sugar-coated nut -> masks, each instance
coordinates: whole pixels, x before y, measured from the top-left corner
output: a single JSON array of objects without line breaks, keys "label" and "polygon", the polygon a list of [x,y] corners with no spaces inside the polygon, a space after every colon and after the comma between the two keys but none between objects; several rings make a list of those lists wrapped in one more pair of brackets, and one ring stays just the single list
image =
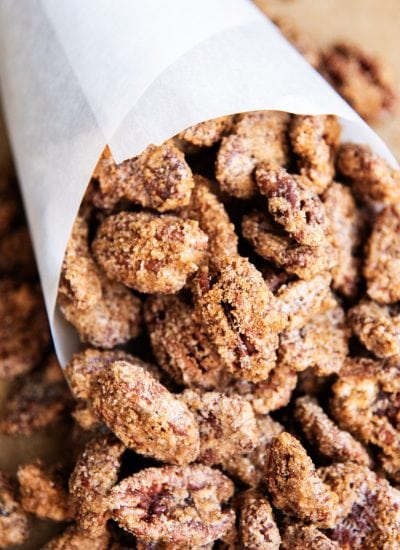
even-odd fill
[{"label": "sugar-coated nut", "polygon": [[110,435],[105,435],[90,441],[77,461],[69,481],[70,500],[75,519],[80,529],[93,535],[100,535],[106,530],[106,523],[109,518],[107,497],[110,491],[117,481],[121,455],[125,448],[123,444]]},{"label": "sugar-coated nut", "polygon": [[294,152],[297,156],[297,163],[300,170],[300,174],[308,178],[304,181],[310,189],[319,194],[323,192],[331,182],[334,174],[334,157],[339,141],[341,128],[335,116],[329,115],[310,116],[308,115],[294,115],[291,120],[290,131],[290,141]]},{"label": "sugar-coated nut", "polygon": [[396,102],[396,95],[391,77],[382,61],[353,44],[345,43],[335,43],[322,53],[321,72],[331,83],[335,88],[353,107],[362,117],[371,122],[377,121],[386,111],[392,111]]},{"label": "sugar-coated nut", "polygon": [[272,440],[265,469],[268,489],[271,495],[274,506],[286,514],[308,522],[312,522],[319,526],[327,528],[334,526],[336,510],[338,503],[338,498],[320,478],[312,461],[298,440],[287,432],[283,432]]},{"label": "sugar-coated nut", "polygon": [[200,438],[200,449],[199,460],[207,465],[220,464],[232,457],[236,457],[249,453],[256,448],[259,442],[259,435],[255,416],[251,405],[245,400],[238,396],[229,396],[216,392],[202,392],[191,390],[185,390],[182,395],[182,399],[189,409],[195,416],[199,426]]},{"label": "sugar-coated nut", "polygon": [[183,544],[200,546],[218,539],[228,532],[234,522],[235,514],[230,508],[221,510],[221,503],[225,502],[232,496],[234,489],[233,483],[220,472],[202,464],[196,464],[188,467],[167,466],[145,469],[122,481],[110,492],[109,503],[112,517],[121,527],[142,539],[155,543],[159,541],[173,543],[177,545]]},{"label": "sugar-coated nut", "polygon": [[68,527],[63,533],[50,541],[41,550],[107,550],[109,547],[109,541],[110,537],[108,532],[104,531],[101,535],[93,536],[89,533],[81,531],[74,523]]},{"label": "sugar-coated nut", "polygon": [[47,319],[40,292],[36,285],[25,283],[19,283],[10,279],[1,279],[0,284],[0,317],[1,321],[0,330],[0,379],[12,378],[20,374],[26,373],[39,364],[43,357],[50,342],[50,337]]},{"label": "sugar-coated nut", "polygon": [[318,274],[330,270],[336,263],[336,256],[333,249],[327,241],[323,246],[315,246],[301,245],[289,237],[278,224],[269,219],[268,215],[262,212],[253,211],[244,216],[242,220],[242,231],[243,235],[252,245],[256,253],[265,259],[272,262],[283,269],[288,273],[296,275],[300,278],[307,280],[311,279]]},{"label": "sugar-coated nut", "polygon": [[395,306],[393,307],[381,305],[367,299],[364,299],[348,311],[347,319],[353,332],[365,346],[370,351],[378,358],[390,357],[396,355],[400,355],[400,313]]},{"label": "sugar-coated nut", "polygon": [[396,302],[400,300],[400,206],[392,206],[384,209],[378,216],[375,223],[367,245],[366,256],[364,267],[364,275],[367,281],[367,293],[374,300],[379,303],[387,304]]},{"label": "sugar-coated nut", "polygon": [[344,295],[350,297],[357,295],[358,290],[360,263],[360,258],[357,256],[358,248],[361,242],[362,218],[350,189],[339,183],[333,182],[323,194],[323,200],[327,217],[330,223],[330,239],[335,249],[338,256],[338,260],[332,271],[333,281],[333,288]]},{"label": "sugar-coated nut", "polygon": [[224,116],[216,118],[196,124],[187,128],[178,134],[178,139],[198,147],[209,147],[220,140],[225,133],[229,130],[232,124],[232,116]]},{"label": "sugar-coated nut", "polygon": [[23,435],[27,436],[54,424],[64,418],[71,405],[71,394],[61,369],[54,355],[52,355],[44,367],[26,375],[17,380],[6,399],[4,409],[0,423],[0,433],[7,435]]},{"label": "sugar-coated nut", "polygon": [[199,433],[198,426],[193,415],[185,404],[176,396],[172,394],[150,374],[139,359],[135,359],[134,363],[123,361],[117,361],[111,364],[97,376],[96,382],[92,388],[93,404],[96,413],[126,446],[130,447],[139,453],[170,463],[179,464],[186,464],[195,460],[199,452]]},{"label": "sugar-coated nut", "polygon": [[208,243],[207,254],[205,260],[218,268],[222,259],[231,256],[238,254],[238,238],[234,226],[230,220],[223,204],[212,191],[212,182],[199,175],[194,175],[195,186],[192,192],[191,199],[188,207],[181,212],[181,217],[192,219],[197,221],[201,230],[208,236]]},{"label": "sugar-coated nut", "polygon": [[311,246],[320,246],[325,244],[328,228],[328,224],[324,206],[318,195],[304,185],[304,179],[289,173],[285,168],[270,164],[262,163],[257,168],[255,173],[257,185],[261,194],[267,197],[268,210],[276,222],[280,224],[290,236],[300,244]]},{"label": "sugar-coated nut", "polygon": [[0,239],[0,274],[3,275],[13,276],[17,279],[21,278],[21,274],[25,279],[35,277],[37,273],[35,261],[29,232],[27,226],[23,226],[9,232]]},{"label": "sugar-coated nut", "polygon": [[60,293],[58,301],[60,309],[66,320],[72,324],[78,332],[81,342],[87,342],[93,346],[108,349],[120,344],[123,344],[137,337],[140,331],[141,321],[141,300],[123,285],[108,279],[102,273],[101,277],[102,287],[101,299],[92,307],[82,310],[78,309],[73,302]]},{"label": "sugar-coated nut", "polygon": [[253,174],[256,165],[261,162],[272,162],[282,165],[286,164],[288,155],[288,146],[286,133],[289,121],[289,117],[286,113],[276,112],[257,111],[243,114],[237,116],[231,133],[223,138],[217,155],[216,170],[216,178],[224,192],[239,198],[248,198],[255,194],[256,190]]},{"label": "sugar-coated nut", "polygon": [[118,214],[109,216],[99,227],[93,243],[93,249],[96,259],[106,272],[107,276],[141,292],[150,293],[174,293],[181,289],[186,282],[187,277],[196,271],[206,251],[208,238],[201,230],[197,222],[193,220],[183,220],[177,217],[169,215],[159,216],[145,212],[121,212]]},{"label": "sugar-coated nut", "polygon": [[93,176],[95,182],[98,187],[93,196],[93,203],[98,208],[112,209],[122,199],[150,208],[163,212],[180,208],[188,204],[194,183],[191,170],[185,159],[184,154],[170,141],[158,146],[150,145],[137,157],[116,164],[107,146],[95,169]]},{"label": "sugar-coated nut", "polygon": [[253,490],[249,490],[239,495],[239,534],[241,546],[244,550],[278,550],[280,547],[281,538],[274,518],[272,509],[266,497],[259,493]]},{"label": "sugar-coated nut", "polygon": [[285,315],[278,311],[277,301],[266,285],[260,272],[245,258],[237,256],[225,259],[222,263],[220,270],[214,273],[209,271],[207,267],[201,268],[195,279],[194,285],[196,296],[195,307],[199,322],[203,324],[216,348],[226,364],[228,369],[235,377],[257,382],[265,379],[275,364],[278,333],[284,327]]},{"label": "sugar-coated nut", "polygon": [[326,414],[318,404],[317,400],[308,396],[304,396],[296,400],[295,407],[295,417],[301,426],[302,430],[308,441],[319,454],[336,462],[345,462],[349,461],[365,465],[370,465],[370,459],[365,449],[349,432],[341,430],[338,427]]},{"label": "sugar-coated nut", "polygon": [[338,542],[332,540],[314,525],[309,525],[297,524],[295,523],[287,526],[282,535],[282,550],[303,550],[307,549],[318,550],[341,550],[341,547]]},{"label": "sugar-coated nut", "polygon": [[3,548],[14,545],[21,544],[29,538],[29,523],[27,515],[20,506],[16,499],[15,493],[10,480],[4,472],[0,471],[0,547]]},{"label": "sugar-coated nut", "polygon": [[19,466],[17,473],[21,505],[24,510],[35,515],[40,518],[46,518],[55,521],[69,521],[73,517],[69,506],[68,495],[61,470],[56,467],[47,467],[39,460],[33,463],[26,464]]},{"label": "sugar-coated nut", "polygon": [[318,470],[324,480],[339,497],[339,505],[340,515],[337,523],[329,533],[329,537],[338,542],[341,548],[370,549],[395,549],[400,547],[400,492],[389,484],[386,479],[379,477],[367,467],[348,462],[344,464],[335,464]]},{"label": "sugar-coated nut", "polygon": [[390,166],[388,162],[377,154],[372,151],[369,146],[350,143],[342,143],[338,150],[336,160],[337,171],[343,176],[348,179],[359,198],[367,202],[373,200],[387,205],[392,204],[398,204],[400,197],[400,171]]},{"label": "sugar-coated nut", "polygon": [[299,373],[309,367],[314,367],[319,375],[326,375],[339,372],[348,353],[348,346],[349,332],[347,328],[345,314],[342,308],[337,303],[336,306],[312,317],[310,321],[302,327],[284,331],[280,337],[280,344],[278,352],[278,365],[290,367]]}]

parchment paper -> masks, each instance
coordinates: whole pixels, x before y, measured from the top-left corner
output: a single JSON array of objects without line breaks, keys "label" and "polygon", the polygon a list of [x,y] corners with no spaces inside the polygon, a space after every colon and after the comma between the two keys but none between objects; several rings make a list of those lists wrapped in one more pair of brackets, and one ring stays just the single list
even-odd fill
[{"label": "parchment paper", "polygon": [[78,345],[72,332],[60,318],[55,306],[59,274],[66,243],[82,196],[96,162],[105,144],[109,143],[117,161],[136,155],[149,143],[159,143],[191,124],[225,114],[261,109],[272,109],[311,114],[333,113],[341,117],[344,128],[343,139],[367,143],[394,164],[394,158],[382,142],[287,42],[261,12],[248,0],[70,0],[63,2],[56,0],[0,0],[0,69],[1,89],[8,127],[30,225],[51,326],[60,363],[64,364]]}]

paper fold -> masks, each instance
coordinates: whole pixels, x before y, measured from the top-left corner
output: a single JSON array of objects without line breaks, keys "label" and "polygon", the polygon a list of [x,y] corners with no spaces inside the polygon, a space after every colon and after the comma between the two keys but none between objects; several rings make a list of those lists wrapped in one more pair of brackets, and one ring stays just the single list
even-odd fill
[{"label": "paper fold", "polygon": [[313,114],[335,113],[342,119],[345,139],[367,143],[394,165],[396,161],[381,140],[284,39],[280,33],[249,0],[203,0],[199,2],[151,0],[96,0],[60,2],[56,0],[32,0],[28,3],[3,0],[0,4],[0,79],[3,104],[31,230],[48,313],[60,363],[65,364],[77,344],[72,330],[68,330],[55,310],[58,280],[65,247],[82,196],[96,162],[105,144],[109,143],[115,158],[120,161],[138,154],[150,143],[160,143],[189,125],[225,114],[263,109]]}]

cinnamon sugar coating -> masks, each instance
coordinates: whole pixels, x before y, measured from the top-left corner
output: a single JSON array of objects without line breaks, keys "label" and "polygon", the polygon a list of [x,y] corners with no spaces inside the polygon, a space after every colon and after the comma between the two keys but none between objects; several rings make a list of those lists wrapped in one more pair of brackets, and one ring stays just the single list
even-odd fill
[{"label": "cinnamon sugar coating", "polygon": [[368,454],[365,449],[349,432],[339,429],[337,425],[330,419],[319,405],[316,399],[308,396],[304,396],[297,399],[295,405],[295,416],[300,425],[307,440],[319,454],[336,462],[347,462],[349,461],[368,466],[371,462]]},{"label": "cinnamon sugar coating", "polygon": [[109,534],[105,532],[97,536],[93,536],[89,533],[82,531],[74,524],[67,527],[63,533],[50,541],[41,550],[107,550],[109,546]]},{"label": "cinnamon sugar coating", "polygon": [[233,483],[220,472],[204,465],[198,464],[184,467],[166,466],[159,468],[148,468],[121,481],[111,492],[109,501],[112,517],[121,527],[142,539],[155,543],[159,541],[178,545],[201,546],[220,538],[229,531],[234,521],[235,514],[230,508],[221,510],[221,504],[227,501],[233,494]]},{"label": "cinnamon sugar coating", "polygon": [[364,275],[367,281],[367,292],[370,297],[378,303],[389,304],[400,300],[400,207],[392,206],[386,208],[379,214],[377,218],[367,245],[365,262],[364,267]]},{"label": "cinnamon sugar coating", "polygon": [[195,416],[199,426],[200,440],[200,453],[198,459],[206,465],[220,464],[232,457],[236,457],[249,453],[256,448],[259,442],[259,435],[255,416],[251,405],[240,396],[229,396],[216,392],[202,392],[191,390],[185,390],[182,395],[182,399],[189,409]]},{"label": "cinnamon sugar coating", "polygon": [[298,524],[294,524],[288,525],[282,535],[282,550],[303,550],[307,549],[318,550],[340,550],[342,547],[337,542],[332,540],[314,525],[308,525]]},{"label": "cinnamon sugar coating", "polygon": [[70,500],[74,515],[80,529],[98,537],[105,531],[107,519],[109,518],[107,498],[112,487],[116,484],[120,465],[120,459],[125,446],[110,435],[105,435],[90,441],[77,461],[69,481]]},{"label": "cinnamon sugar coating", "polygon": [[279,550],[281,540],[278,528],[275,522],[272,509],[266,497],[252,489],[239,495],[240,503],[239,510],[239,535],[241,544],[241,548],[248,550]]},{"label": "cinnamon sugar coating", "polygon": [[220,140],[225,133],[231,128],[233,116],[224,116],[201,122],[189,127],[177,135],[178,139],[198,147],[209,147]]},{"label": "cinnamon sugar coating", "polygon": [[216,172],[216,178],[224,192],[239,198],[248,198],[255,194],[256,189],[253,172],[259,162],[272,162],[282,165],[286,164],[288,156],[287,130],[289,119],[289,115],[285,113],[275,112],[258,111],[237,115],[231,133],[223,138],[217,155]]},{"label": "cinnamon sugar coating", "polygon": [[400,197],[400,171],[390,166],[387,161],[372,151],[370,146],[350,143],[342,143],[338,150],[336,160],[337,172],[350,181],[352,187],[359,197],[366,202],[371,201],[375,201],[387,205],[394,204],[398,204]]},{"label": "cinnamon sugar coating", "polygon": [[385,112],[392,111],[396,103],[396,95],[392,79],[385,65],[379,59],[363,50],[355,44],[341,43],[334,44],[322,54],[321,71],[334,87],[353,107],[362,117],[371,122],[375,122],[380,119]]},{"label": "cinnamon sugar coating", "polygon": [[17,544],[21,544],[29,538],[29,523],[27,515],[20,506],[16,499],[15,493],[10,480],[4,472],[0,471],[0,547],[3,548]]},{"label": "cinnamon sugar coating", "polygon": [[256,382],[265,379],[275,364],[276,355],[275,351],[278,345],[278,332],[284,327],[285,315],[278,311],[277,302],[264,281],[261,274],[247,259],[238,256],[225,259],[219,270],[214,274],[205,267],[200,270],[194,284],[196,294],[195,307],[198,320],[202,323],[227,366],[228,370],[236,377]]},{"label": "cinnamon sugar coating", "polygon": [[188,387],[199,387],[205,389],[218,389],[225,386],[227,375],[224,369],[225,363],[210,340],[204,327],[196,320],[192,306],[186,303],[182,298],[175,296],[154,295],[146,300],[144,313],[146,325],[149,334],[153,352],[159,364],[173,379],[176,383]]},{"label": "cinnamon sugar coating", "polygon": [[40,363],[50,343],[50,337],[47,319],[39,289],[36,285],[24,282],[20,283],[4,277],[0,282],[0,379],[12,378],[29,371]]},{"label": "cinnamon sugar coating", "polygon": [[18,468],[17,474],[19,485],[20,498],[22,507],[25,511],[33,514],[40,518],[46,518],[55,521],[70,521],[73,517],[69,506],[68,495],[64,482],[64,478],[60,470],[56,466],[52,467],[46,467],[39,459],[35,462],[22,465]]},{"label": "cinnamon sugar coating", "polygon": [[325,375],[339,372],[348,353],[348,346],[349,332],[346,326],[345,312],[337,303],[334,307],[312,317],[308,323],[301,327],[285,331],[281,334],[278,355],[280,365],[290,367],[299,373],[309,367],[314,367],[318,375]]},{"label": "cinnamon sugar coating", "polygon": [[297,439],[285,431],[272,440],[265,470],[267,484],[274,506],[288,515],[324,527],[333,527],[335,523],[335,516],[338,503],[338,497],[320,478],[312,461]]},{"label": "cinnamon sugar coating", "polygon": [[116,164],[108,147],[105,148],[93,174],[93,178],[97,188],[92,199],[95,206],[102,209],[112,209],[119,201],[124,200],[163,212],[180,208],[188,204],[193,186],[192,172],[186,161],[183,153],[171,142],[167,142],[159,146],[149,145],[140,156]]},{"label": "cinnamon sugar coating", "polygon": [[186,464],[196,459],[199,452],[199,430],[194,417],[185,404],[172,394],[150,374],[138,358],[133,364],[126,361],[116,361],[111,364],[97,376],[96,383],[92,388],[93,404],[96,413],[125,445],[132,448],[139,453],[170,463],[181,464]]},{"label": "cinnamon sugar coating", "polygon": [[368,299],[363,299],[357,305],[350,309],[347,316],[349,324],[353,332],[365,346],[370,351],[378,358],[390,357],[396,355],[400,355],[400,314],[396,306],[392,307],[378,304]]},{"label": "cinnamon sugar coating", "polygon": [[304,184],[311,190],[319,194],[323,192],[332,181],[334,173],[334,157],[336,149],[339,143],[341,128],[336,118],[331,115],[321,115],[317,116],[301,115],[294,115],[291,120],[290,131],[290,141],[294,152],[297,157],[297,164],[301,175],[305,176],[309,179],[304,180]]},{"label": "cinnamon sugar coating", "polygon": [[97,260],[109,277],[141,292],[152,293],[175,293],[183,287],[188,276],[196,271],[205,253],[207,246],[207,237],[200,229],[197,222],[192,220],[183,220],[177,217],[169,215],[159,216],[145,212],[121,212],[118,214],[109,216],[99,227],[92,247]]}]

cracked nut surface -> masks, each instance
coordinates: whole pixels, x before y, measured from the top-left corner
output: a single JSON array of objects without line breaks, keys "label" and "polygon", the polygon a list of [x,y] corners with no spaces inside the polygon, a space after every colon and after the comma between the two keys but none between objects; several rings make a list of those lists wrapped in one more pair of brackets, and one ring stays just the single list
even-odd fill
[{"label": "cracked nut surface", "polygon": [[9,478],[4,472],[0,471],[0,547],[3,548],[14,545],[21,544],[29,538],[29,522],[27,514],[23,510],[17,501],[13,487]]}]

